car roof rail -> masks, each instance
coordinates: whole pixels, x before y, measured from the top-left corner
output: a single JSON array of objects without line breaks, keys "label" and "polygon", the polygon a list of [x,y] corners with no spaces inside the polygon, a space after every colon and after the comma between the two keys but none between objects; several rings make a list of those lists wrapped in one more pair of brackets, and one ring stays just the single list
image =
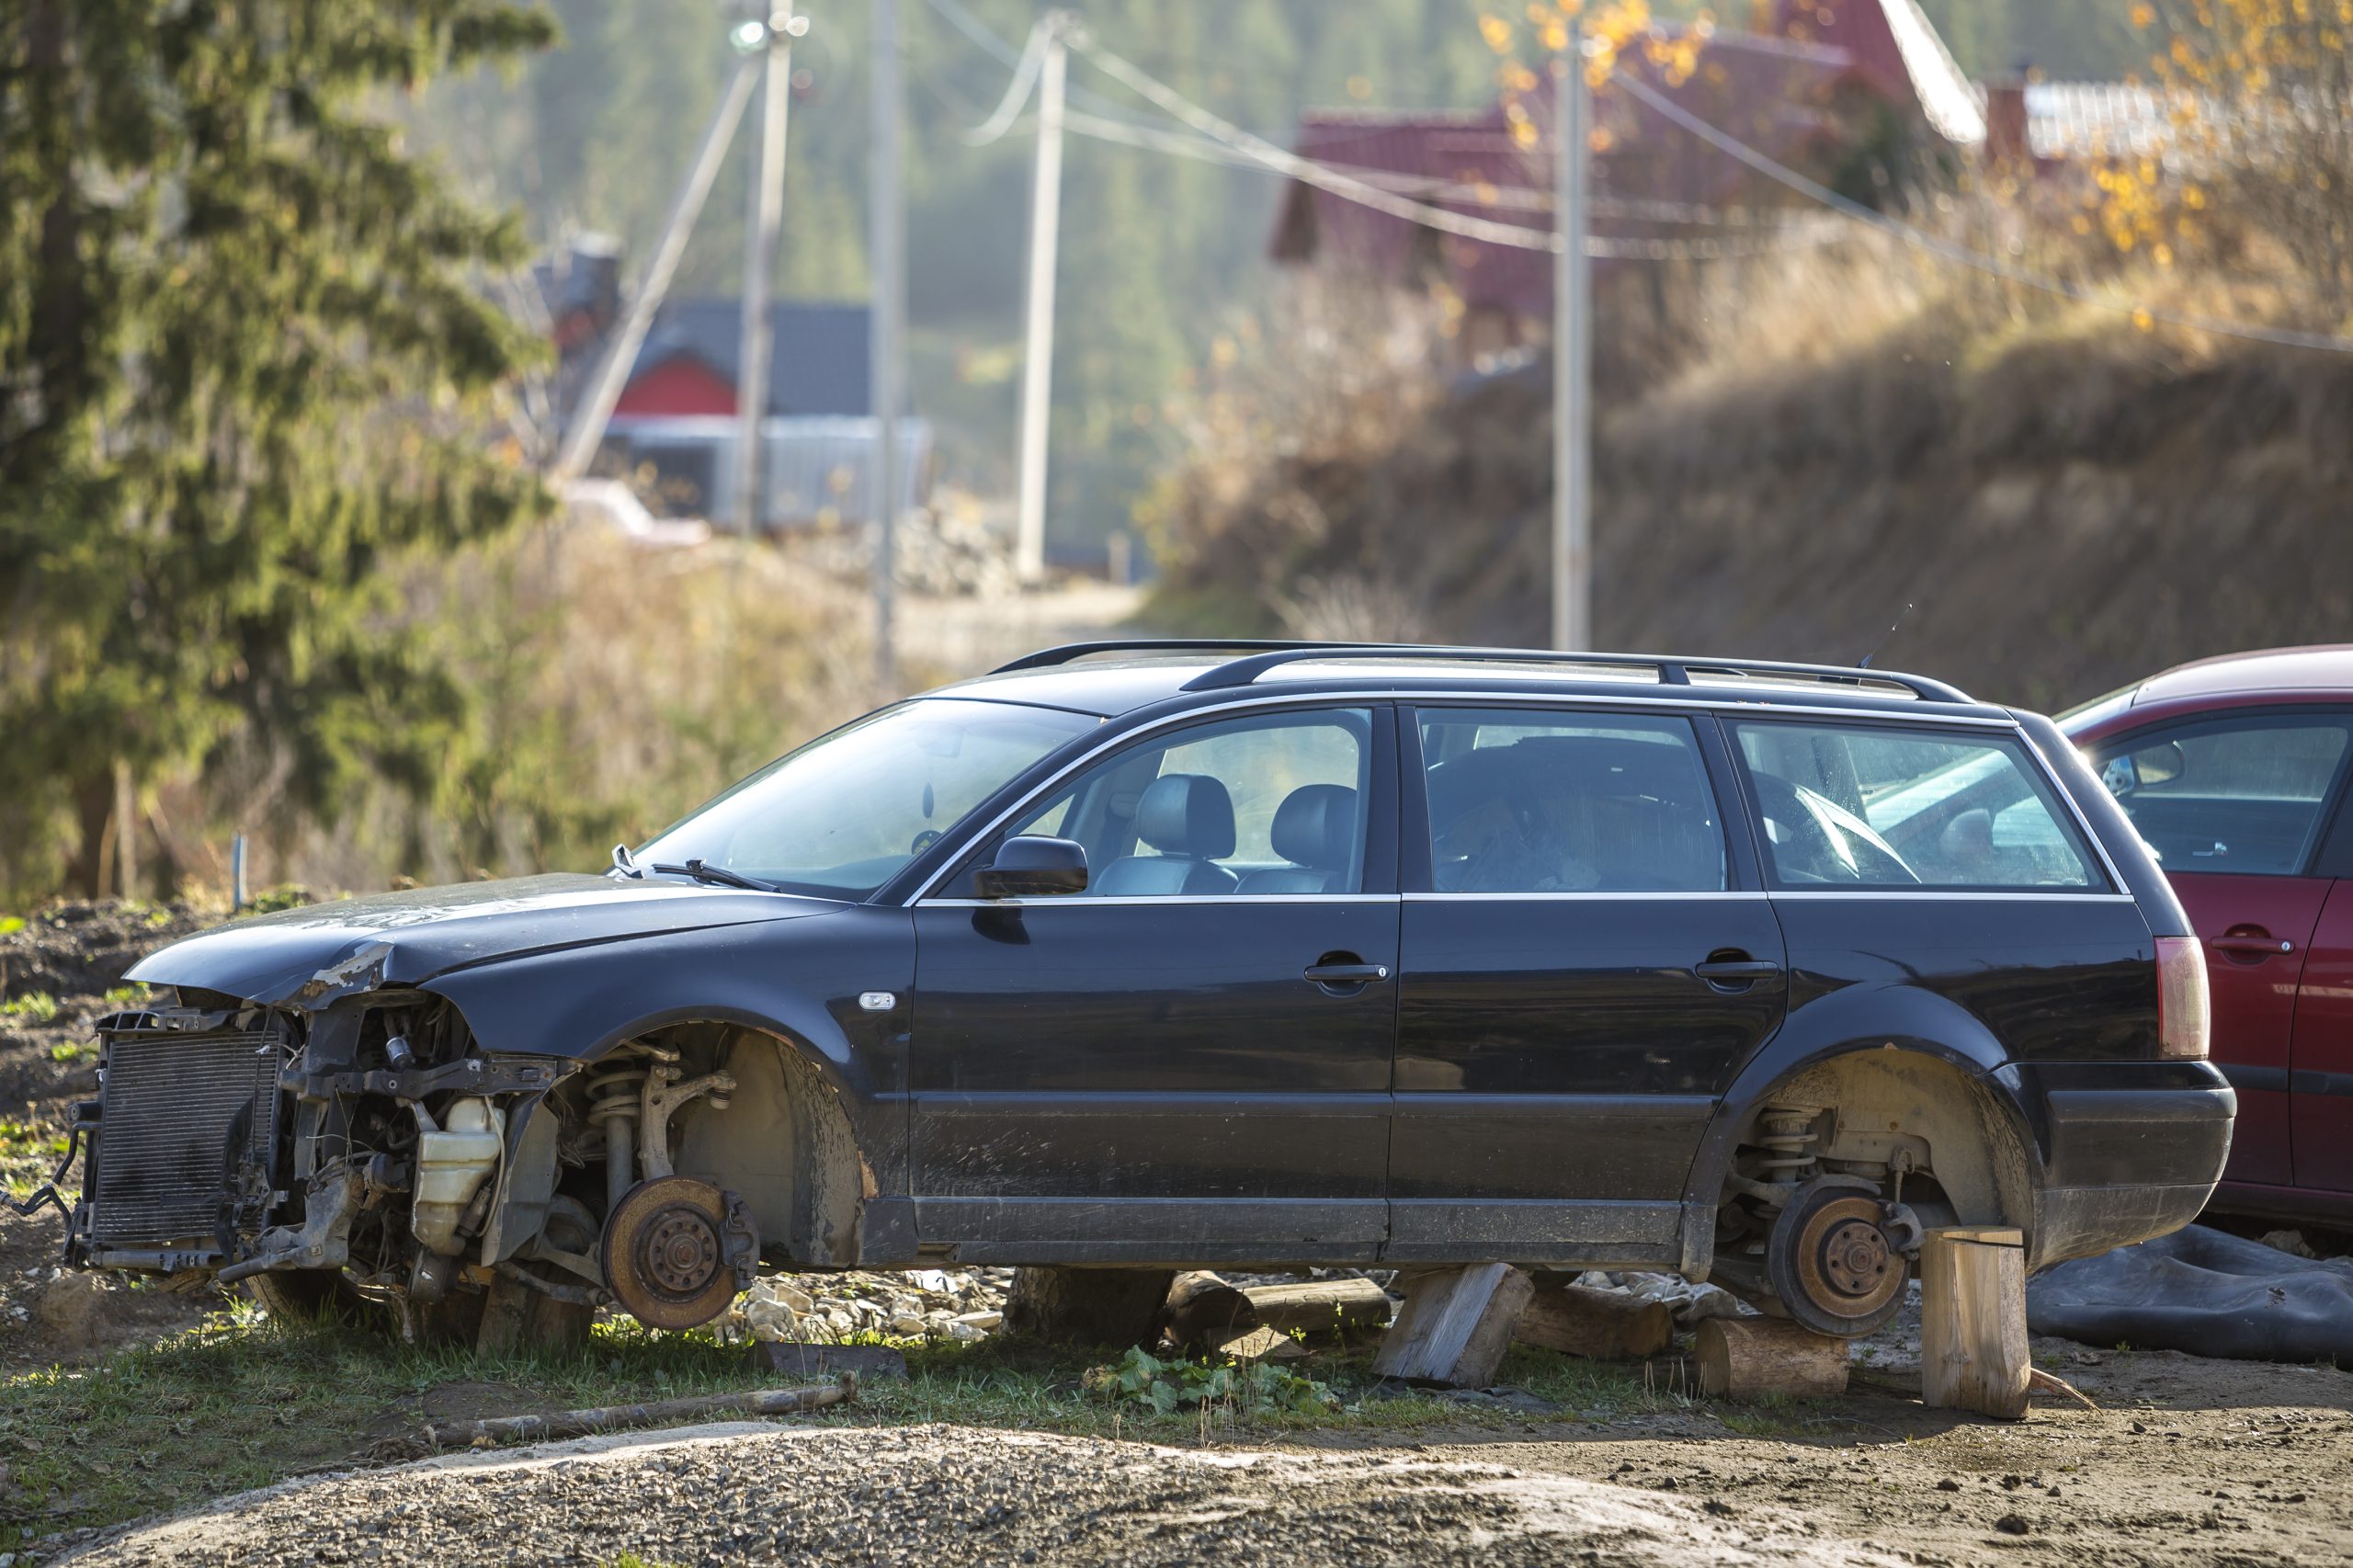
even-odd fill
[{"label": "car roof rail", "polygon": [[1788,677],[1821,685],[1904,691],[1921,700],[1972,705],[1975,699],[1950,685],[1927,677],[1859,666],[1839,666],[1778,661],[1548,651],[1517,648],[1328,642],[1290,645],[1249,652],[1186,681],[1181,690],[1195,692],[1245,687],[1283,665],[1325,659],[1503,663],[1595,667],[1651,668],[1662,685],[1694,685],[1694,673],[1706,681]]},{"label": "car roof rail", "polygon": [[991,674],[1003,674],[1063,665],[1098,653],[1128,653],[1149,656],[1189,653],[1238,653],[1344,648],[1352,644],[1265,639],[1177,638],[1170,639],[1131,639],[1081,642],[1040,650],[996,667]]},{"label": "car roof rail", "polygon": [[1906,691],[1922,700],[1973,705],[1975,699],[1948,683],[1894,671],[1791,662],[1671,655],[1646,655],[1456,645],[1232,638],[1105,639],[1064,644],[1029,653],[997,667],[992,675],[1057,667],[1099,653],[1131,653],[1143,656],[1227,652],[1240,656],[1219,664],[1188,680],[1180,689],[1193,693],[1253,685],[1262,675],[1288,664],[1328,659],[1481,662],[1654,669],[1661,685],[1691,685],[1695,670],[1701,677],[1765,678],[1787,676],[1821,684]]}]

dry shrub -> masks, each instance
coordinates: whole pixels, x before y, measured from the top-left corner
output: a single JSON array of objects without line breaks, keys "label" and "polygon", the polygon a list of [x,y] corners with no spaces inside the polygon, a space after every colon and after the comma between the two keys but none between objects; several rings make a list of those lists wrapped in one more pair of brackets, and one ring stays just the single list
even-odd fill
[{"label": "dry shrub", "polygon": [[595,524],[554,523],[416,573],[405,618],[418,637],[449,651],[478,702],[474,727],[424,800],[385,780],[317,821],[292,808],[270,747],[249,743],[221,758],[208,778],[162,791],[155,825],[184,881],[218,887],[226,882],[228,834],[245,831],[256,846],[253,882],[298,881],[320,890],[381,889],[402,876],[426,882],[552,869],[600,869],[613,842],[640,841],[766,759],[874,705],[869,619],[858,595],[790,564],[771,548],[722,539],[695,549],[651,552]]}]

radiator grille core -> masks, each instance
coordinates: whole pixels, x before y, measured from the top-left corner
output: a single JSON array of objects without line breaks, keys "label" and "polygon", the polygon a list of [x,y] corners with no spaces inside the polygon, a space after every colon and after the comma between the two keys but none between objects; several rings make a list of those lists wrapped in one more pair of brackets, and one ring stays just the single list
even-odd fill
[{"label": "radiator grille core", "polygon": [[[256,1169],[267,1179],[276,1142],[280,1036],[271,1029],[189,1034],[163,1031],[112,1036],[108,1042],[90,1235],[100,1246],[158,1246],[215,1237],[225,1200],[242,1170]],[[239,1148],[230,1149],[242,1121]]]}]

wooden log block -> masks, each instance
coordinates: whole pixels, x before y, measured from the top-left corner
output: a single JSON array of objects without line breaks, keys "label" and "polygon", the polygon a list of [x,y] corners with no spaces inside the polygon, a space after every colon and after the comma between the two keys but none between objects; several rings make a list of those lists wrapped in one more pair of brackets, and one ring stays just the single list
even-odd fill
[{"label": "wooden log block", "polygon": [[1261,1326],[1248,1295],[1211,1271],[1198,1271],[1178,1275],[1168,1291],[1164,1311],[1164,1332],[1170,1341],[1189,1350],[1208,1347],[1245,1335]]},{"label": "wooden log block", "polygon": [[1417,1384],[1476,1388],[1490,1385],[1534,1287],[1524,1273],[1504,1263],[1419,1274],[1404,1281],[1404,1303],[1384,1337],[1374,1364],[1375,1374]]},{"label": "wooden log block", "polygon": [[1063,1343],[1109,1346],[1153,1346],[1158,1342],[1162,1314],[1175,1275],[1175,1270],[1063,1267],[1018,1268],[1003,1312],[1006,1330]]},{"label": "wooden log block", "polygon": [[1696,1330],[1694,1353],[1702,1394],[1745,1400],[1771,1396],[1814,1398],[1843,1394],[1847,1383],[1849,1343],[1846,1339],[1818,1335],[1790,1321],[1768,1318],[1711,1318]]},{"label": "wooden log block", "polygon": [[1674,1340],[1673,1313],[1664,1302],[1642,1299],[1625,1292],[1570,1285],[1535,1290],[1517,1325],[1516,1337],[1520,1343],[1584,1358],[1606,1360],[1643,1359],[1665,1350]]},{"label": "wooden log block", "polygon": [[1951,1227],[1927,1231],[1921,1249],[1923,1403],[1930,1408],[1962,1408],[2004,1420],[2024,1417],[2033,1371],[2029,1354],[2024,1292],[2024,1242],[2018,1229]]},{"label": "wooden log block", "polygon": [[1386,1327],[1392,1305],[1383,1288],[1370,1279],[1345,1278],[1247,1289],[1245,1293],[1257,1324],[1283,1334],[1302,1333],[1309,1335]]}]

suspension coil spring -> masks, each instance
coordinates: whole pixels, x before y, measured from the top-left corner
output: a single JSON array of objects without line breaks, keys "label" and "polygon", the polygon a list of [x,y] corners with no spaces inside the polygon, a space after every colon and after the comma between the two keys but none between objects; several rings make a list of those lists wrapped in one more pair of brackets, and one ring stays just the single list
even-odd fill
[{"label": "suspension coil spring", "polygon": [[1771,1185],[1792,1190],[1817,1173],[1818,1158],[1815,1148],[1818,1137],[1814,1119],[1805,1111],[1785,1107],[1768,1107],[1762,1115],[1755,1142],[1768,1152],[1759,1163],[1761,1179]]}]

